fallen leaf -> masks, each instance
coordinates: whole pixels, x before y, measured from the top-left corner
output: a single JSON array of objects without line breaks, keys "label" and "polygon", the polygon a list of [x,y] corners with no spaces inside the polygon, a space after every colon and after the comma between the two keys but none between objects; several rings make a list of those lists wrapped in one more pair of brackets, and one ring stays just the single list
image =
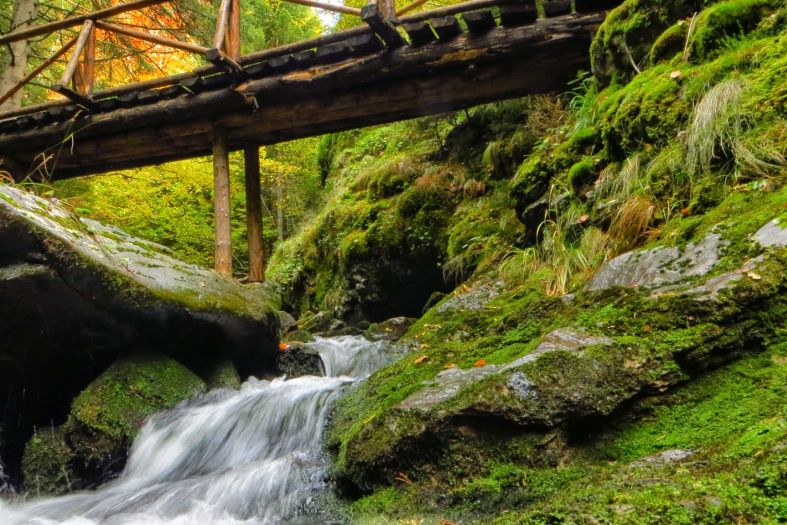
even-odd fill
[{"label": "fallen leaf", "polygon": [[414,364],[417,365],[418,365],[428,360],[429,359],[427,355],[422,355],[414,360]]},{"label": "fallen leaf", "polygon": [[439,519],[438,521],[438,525],[457,525],[456,523],[445,519]]},{"label": "fallen leaf", "polygon": [[482,367],[487,365],[487,361],[484,359],[480,359],[474,363],[474,366],[477,367]]},{"label": "fallen leaf", "polygon": [[586,224],[589,220],[590,219],[589,215],[585,214],[584,214],[580,216],[578,220],[578,224],[582,225]]},{"label": "fallen leaf", "polygon": [[682,72],[678,70],[675,70],[670,74],[670,78],[674,80],[681,78],[682,74]]},{"label": "fallen leaf", "polygon": [[290,349],[290,345],[284,342],[280,342],[278,346],[279,350],[282,351],[287,351]]},{"label": "fallen leaf", "polygon": [[691,213],[691,211],[689,207],[683,207],[680,212],[683,217],[686,217],[690,215]]},{"label": "fallen leaf", "polygon": [[442,367],[445,369],[449,369],[456,368],[457,366],[457,365],[451,362],[447,363]]},{"label": "fallen leaf", "polygon": [[652,332],[652,326],[648,324],[646,324],[643,328],[643,332],[648,333]]},{"label": "fallen leaf", "polygon": [[756,281],[758,281],[762,279],[762,276],[756,272],[750,271],[745,274],[750,278]]}]

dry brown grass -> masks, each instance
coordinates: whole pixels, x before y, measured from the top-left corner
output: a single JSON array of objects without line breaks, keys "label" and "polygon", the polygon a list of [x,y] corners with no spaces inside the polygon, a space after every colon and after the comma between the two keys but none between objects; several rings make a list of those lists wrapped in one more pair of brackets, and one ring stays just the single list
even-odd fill
[{"label": "dry brown grass", "polygon": [[531,109],[528,115],[527,122],[527,127],[535,136],[540,137],[544,136],[550,131],[559,127],[565,123],[569,117],[568,107],[563,98],[549,95],[536,95],[531,98]]},{"label": "dry brown grass", "polygon": [[608,231],[609,235],[613,239],[618,250],[627,250],[641,243],[649,234],[651,225],[656,214],[657,207],[646,195],[631,195],[616,211],[612,218],[612,222]]},{"label": "dry brown grass", "polygon": [[471,180],[466,181],[462,188],[464,196],[467,198],[474,198],[482,196],[486,191],[487,187],[485,182],[474,179],[469,179]]}]

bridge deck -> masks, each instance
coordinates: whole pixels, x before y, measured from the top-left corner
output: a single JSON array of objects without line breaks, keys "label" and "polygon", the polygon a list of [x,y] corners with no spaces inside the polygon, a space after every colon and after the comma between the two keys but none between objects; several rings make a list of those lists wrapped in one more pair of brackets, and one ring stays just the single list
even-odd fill
[{"label": "bridge deck", "polygon": [[580,70],[589,68],[588,49],[593,33],[605,16],[603,11],[559,15],[534,22],[530,14],[504,9],[499,21],[488,11],[474,11],[475,15],[464,14],[461,25],[453,15],[404,25],[410,43],[389,47],[368,28],[352,30],[332,43],[278,56],[253,55],[240,60],[244,70],[241,75],[205,68],[192,75],[182,75],[129,91],[97,93],[91,110],[72,104],[55,103],[31,113],[0,121],[0,166],[19,176],[36,171],[54,180],[211,154],[215,129],[224,129],[231,150],[442,112],[485,102],[560,89]]}]

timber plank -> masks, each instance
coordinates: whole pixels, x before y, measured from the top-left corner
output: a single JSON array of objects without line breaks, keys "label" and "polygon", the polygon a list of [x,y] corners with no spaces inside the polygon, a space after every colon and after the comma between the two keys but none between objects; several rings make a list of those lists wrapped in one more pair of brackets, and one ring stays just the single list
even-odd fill
[{"label": "timber plank", "polygon": [[412,46],[419,46],[434,42],[437,38],[430,25],[422,21],[402,25],[410,40]]},{"label": "timber plank", "polygon": [[369,54],[376,53],[384,49],[384,48],[379,39],[372,34],[362,34],[349,39],[348,42],[353,51],[354,54]]},{"label": "timber plank", "polygon": [[572,0],[550,0],[545,2],[544,3],[544,9],[546,17],[551,17],[560,16],[572,13]]},{"label": "timber plank", "polygon": [[441,17],[428,19],[430,24],[441,41],[449,40],[459,35],[462,31],[461,27],[455,16],[445,16]]},{"label": "timber plank", "polygon": [[316,50],[316,54],[315,59],[317,63],[322,64],[337,62],[349,58],[352,52],[352,49],[348,41],[342,41],[322,46]]},{"label": "timber plank", "polygon": [[537,20],[538,15],[536,6],[533,0],[519,4],[509,4],[501,6],[500,10],[501,22],[504,27],[513,27],[531,24]]},{"label": "timber plank", "polygon": [[488,10],[480,10],[463,13],[462,17],[471,33],[479,34],[484,33],[496,27],[495,19],[491,11],[487,9]]}]

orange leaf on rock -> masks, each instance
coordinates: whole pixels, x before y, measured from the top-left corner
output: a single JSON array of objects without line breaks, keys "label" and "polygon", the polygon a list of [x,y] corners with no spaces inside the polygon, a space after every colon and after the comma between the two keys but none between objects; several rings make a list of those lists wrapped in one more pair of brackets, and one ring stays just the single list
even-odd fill
[{"label": "orange leaf on rock", "polygon": [[289,350],[290,346],[286,343],[284,342],[280,342],[278,346],[278,347],[280,351],[285,351]]},{"label": "orange leaf on rock", "polygon": [[484,359],[480,359],[474,363],[474,366],[477,367],[482,367],[487,365],[487,361]]}]

